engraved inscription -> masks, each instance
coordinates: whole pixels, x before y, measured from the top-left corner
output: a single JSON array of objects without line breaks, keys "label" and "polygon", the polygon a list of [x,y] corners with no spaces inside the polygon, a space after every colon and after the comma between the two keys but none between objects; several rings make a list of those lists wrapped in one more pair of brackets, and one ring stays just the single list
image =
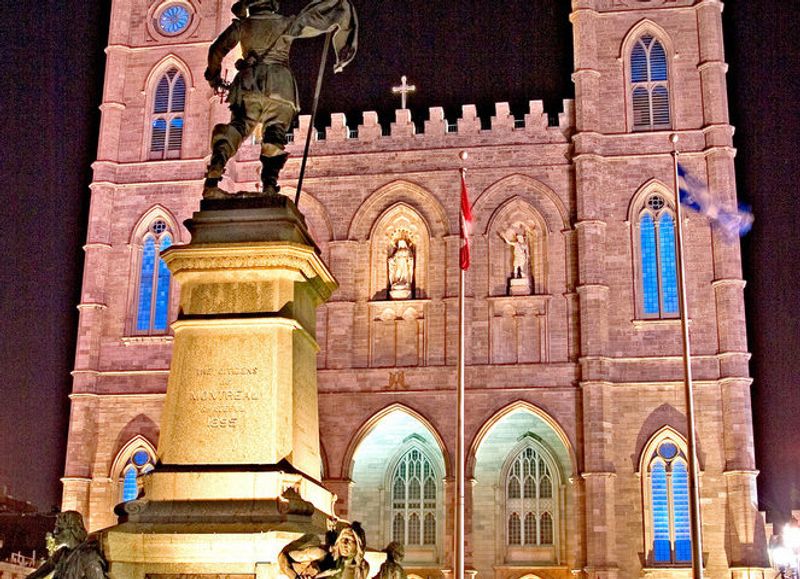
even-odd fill
[{"label": "engraved inscription", "polygon": [[195,377],[212,382],[207,386],[190,392],[189,398],[192,403],[198,405],[201,412],[205,418],[206,427],[213,430],[234,430],[242,427],[248,403],[261,400],[261,393],[257,390],[249,387],[241,382],[249,382],[260,374],[258,367],[227,367],[219,368],[203,367],[195,370]]}]

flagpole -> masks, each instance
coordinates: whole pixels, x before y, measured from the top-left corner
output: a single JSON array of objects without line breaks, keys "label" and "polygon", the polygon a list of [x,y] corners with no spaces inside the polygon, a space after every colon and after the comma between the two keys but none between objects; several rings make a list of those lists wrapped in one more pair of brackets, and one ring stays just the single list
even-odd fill
[{"label": "flagpole", "polygon": [[[457,446],[456,469],[457,474],[456,487],[456,502],[454,560],[455,579],[464,579],[465,565],[464,549],[465,537],[465,430],[464,426],[465,416],[465,314],[465,270],[459,262],[458,325],[458,342],[457,399]],[[466,168],[460,168],[462,183],[466,182]],[[460,155],[461,160],[465,161],[468,154],[464,151]],[[464,228],[463,215],[460,208],[461,227]],[[462,236],[467,233],[462,231]]]},{"label": "flagpole", "polygon": [[693,579],[703,579],[703,560],[702,525],[700,509],[699,472],[698,468],[693,376],[691,362],[691,347],[689,327],[683,236],[683,215],[680,190],[678,156],[679,158],[678,144],[679,136],[673,133],[670,138],[673,145],[672,155],[674,172],[676,219],[677,223],[676,235],[679,294],[679,306],[682,334],[684,376],[688,447],[688,472]]}]

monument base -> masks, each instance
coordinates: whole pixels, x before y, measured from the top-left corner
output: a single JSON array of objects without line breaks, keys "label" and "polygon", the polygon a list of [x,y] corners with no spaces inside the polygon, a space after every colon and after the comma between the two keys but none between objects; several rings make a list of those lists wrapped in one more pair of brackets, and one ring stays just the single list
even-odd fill
[{"label": "monument base", "polygon": [[531,283],[529,278],[509,278],[509,295],[514,296],[526,296],[531,295]]},{"label": "monument base", "polygon": [[186,224],[192,234],[191,244],[172,248],[163,256],[181,290],[180,314],[172,327],[175,337],[155,470],[143,477],[140,499],[118,505],[120,524],[101,533],[104,550],[113,579],[164,579],[236,576],[266,579],[278,578],[277,556],[287,544],[310,532],[323,539],[334,514],[335,496],[321,485],[316,372],[316,308],[329,298],[337,283],[322,261],[301,213],[287,197],[245,195],[221,199],[203,199],[200,210]]}]

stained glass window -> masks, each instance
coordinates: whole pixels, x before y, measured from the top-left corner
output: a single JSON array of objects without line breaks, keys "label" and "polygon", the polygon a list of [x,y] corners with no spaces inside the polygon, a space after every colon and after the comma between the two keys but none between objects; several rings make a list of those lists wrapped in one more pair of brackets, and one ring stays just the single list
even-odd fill
[{"label": "stained glass window", "polygon": [[653,455],[649,466],[650,474],[650,504],[652,516],[652,561],[657,564],[677,564],[691,562],[691,547],[688,478],[687,463],[684,455],[675,443],[667,441],[662,443]]},{"label": "stained glass window", "polygon": [[553,468],[544,453],[539,449],[529,445],[515,456],[507,472],[505,485],[506,497],[507,546],[526,545],[532,546],[553,544],[553,523],[558,503],[555,496],[553,481]]},{"label": "stained glass window", "polygon": [[171,4],[162,9],[157,19],[159,29],[166,35],[175,35],[179,34],[185,30],[191,21],[191,15],[187,7],[182,4]]},{"label": "stained glass window", "polygon": [[184,77],[177,69],[173,67],[160,77],[156,87],[153,104],[151,126],[150,159],[176,158],[180,156],[182,146],[184,129],[184,116],[186,100],[186,83]]},{"label": "stained glass window", "polygon": [[151,225],[143,241],[141,259],[135,329],[139,333],[165,333],[168,328],[171,279],[170,271],[161,257],[162,253],[172,245],[172,238],[165,220],[156,220]]},{"label": "stained glass window", "polygon": [[142,475],[152,471],[154,467],[154,459],[148,450],[141,448],[134,452],[123,470],[122,479],[122,501],[129,501],[137,499],[139,494],[139,483],[138,478]]},{"label": "stained glass window", "polygon": [[393,513],[392,534],[393,540],[408,545],[435,545],[437,541],[436,523],[437,509],[437,488],[435,472],[431,462],[424,452],[418,448],[413,448],[404,454],[396,466],[392,478],[392,497],[391,502]]},{"label": "stained glass window", "polygon": [[679,312],[675,226],[674,217],[664,198],[660,195],[653,195],[648,200],[646,206],[639,219],[639,237],[641,289],[642,295],[642,312],[645,318],[672,318],[677,316]]},{"label": "stained glass window", "polygon": [[630,65],[631,95],[633,114],[633,130],[655,130],[671,128],[671,121],[669,95],[668,60],[666,51],[662,43],[651,35],[647,34],[637,40],[631,52]]}]

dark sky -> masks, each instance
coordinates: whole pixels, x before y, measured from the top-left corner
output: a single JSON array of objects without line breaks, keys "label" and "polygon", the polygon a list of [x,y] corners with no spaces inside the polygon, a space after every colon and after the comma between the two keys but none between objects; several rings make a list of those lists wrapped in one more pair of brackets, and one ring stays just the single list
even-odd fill
[{"label": "dark sky", "polygon": [[[0,308],[0,396],[0,478],[9,481],[15,493],[43,507],[59,503],[75,333],[92,163],[95,154],[110,0],[7,0],[0,2],[0,35],[4,48],[0,70],[0,220],[0,275],[3,281]],[[800,260],[794,259],[800,235],[800,210],[795,200],[800,174],[797,159],[800,52],[793,33],[800,27],[800,12],[785,0],[727,0],[724,14],[733,123],[737,126],[739,195],[755,209],[756,226],[744,243],[750,347],[753,352],[754,404],[761,508],[788,512],[791,486],[797,485],[800,460],[800,397],[793,367],[800,345],[797,308],[800,304]],[[481,114],[488,117],[497,101],[510,101],[515,112],[524,113],[529,99],[543,99],[551,112],[559,112],[561,99],[574,96],[570,78],[572,55],[568,0],[444,1],[355,0],[363,27],[358,58],[344,74],[328,78],[321,105],[324,113],[345,112],[351,125],[359,123],[362,110],[379,110],[383,122],[391,122],[396,101],[388,90],[405,73],[420,91],[410,101],[418,122],[425,120],[428,106],[443,106],[453,121],[462,104],[477,104]],[[305,67],[315,68],[321,43],[307,42],[295,51],[294,68],[302,79]],[[301,81],[302,101],[308,104],[312,81]],[[283,1],[285,12],[297,12],[301,1]]]}]

